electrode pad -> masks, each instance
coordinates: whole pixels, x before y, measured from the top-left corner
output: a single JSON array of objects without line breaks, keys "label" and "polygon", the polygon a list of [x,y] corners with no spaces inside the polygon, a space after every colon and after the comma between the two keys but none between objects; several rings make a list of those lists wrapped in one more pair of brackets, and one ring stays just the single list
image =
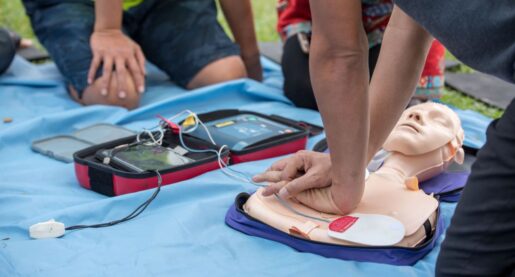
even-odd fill
[{"label": "electrode pad", "polygon": [[403,239],[405,235],[405,228],[401,222],[392,217],[374,214],[361,214],[356,213],[341,217],[331,222],[329,226],[328,233],[329,236],[337,239],[360,244],[372,246],[388,246],[395,245]]}]

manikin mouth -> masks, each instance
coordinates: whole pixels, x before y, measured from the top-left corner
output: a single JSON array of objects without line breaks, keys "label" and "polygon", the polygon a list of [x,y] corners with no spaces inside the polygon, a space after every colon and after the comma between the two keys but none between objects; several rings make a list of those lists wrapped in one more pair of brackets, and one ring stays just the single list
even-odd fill
[{"label": "manikin mouth", "polygon": [[418,128],[415,124],[411,123],[407,122],[409,123],[404,123],[399,126],[401,126],[409,128],[413,130],[418,133],[420,132]]}]

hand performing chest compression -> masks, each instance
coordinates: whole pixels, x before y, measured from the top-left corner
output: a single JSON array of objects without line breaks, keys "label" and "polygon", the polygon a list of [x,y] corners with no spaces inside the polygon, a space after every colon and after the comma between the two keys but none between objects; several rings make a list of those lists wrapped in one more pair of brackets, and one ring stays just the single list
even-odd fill
[{"label": "hand performing chest compression", "polygon": [[[407,189],[418,190],[418,181],[423,181],[441,172],[453,161],[461,163],[464,157],[462,146],[463,140],[463,133],[459,119],[455,113],[444,105],[432,103],[426,103],[409,108],[405,111],[388,138],[384,144],[383,148],[391,153],[379,171],[372,175],[365,185],[366,187],[370,183],[377,183],[378,179],[385,178],[393,182],[405,185]],[[330,154],[320,153],[309,151],[301,151],[291,156],[276,162],[264,173],[256,175],[253,180],[257,182],[266,182],[270,183],[262,192],[263,196],[269,196],[276,193],[284,199],[293,198],[305,205],[319,211],[334,214],[344,214],[348,211],[339,210],[340,205],[337,201],[346,197],[335,197],[337,182],[333,179]]]}]

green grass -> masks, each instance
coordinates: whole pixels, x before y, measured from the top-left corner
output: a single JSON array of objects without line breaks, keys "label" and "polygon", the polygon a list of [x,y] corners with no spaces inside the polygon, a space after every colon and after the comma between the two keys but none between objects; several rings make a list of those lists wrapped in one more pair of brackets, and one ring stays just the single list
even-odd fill
[{"label": "green grass", "polygon": [[[276,31],[277,18],[277,14],[275,6],[277,0],[251,0],[254,17],[256,33],[258,40],[262,42],[277,41],[280,39]],[[226,32],[231,36],[231,33],[219,7],[218,19],[221,24]]]},{"label": "green grass", "polygon": [[30,38],[35,39],[35,37],[30,24],[30,21],[26,15],[22,4],[20,0],[0,0],[0,27],[6,27],[17,32],[21,35],[26,38]]},{"label": "green grass", "polygon": [[[450,69],[448,69],[448,71],[458,73],[473,73],[474,71],[473,69],[461,63],[459,65]],[[445,55],[445,59],[447,60],[458,61],[458,59],[448,51],[446,51]]]},{"label": "green grass", "polygon": [[452,105],[461,109],[468,109],[473,110],[491,118],[497,118],[501,117],[504,111],[495,107],[493,107],[483,102],[479,101],[460,92],[452,89],[447,86],[444,90],[441,100],[443,102]]},{"label": "green grass", "polygon": [[[257,35],[259,41],[278,41],[279,39],[276,30],[277,16],[275,8],[276,4],[276,0],[251,0],[253,8],[255,24]],[[34,35],[28,18],[25,14],[25,12],[20,0],[0,0],[0,26],[9,28],[17,32],[26,38],[31,38],[35,41],[37,46],[41,47]],[[462,109],[470,109],[493,118],[497,118],[501,116],[503,111],[476,100],[452,89],[446,88],[441,101],[448,103]],[[464,65],[460,65],[452,71],[464,73],[474,72],[472,69]],[[228,30],[227,25],[220,12],[219,20],[226,30]],[[457,60],[451,53],[446,52],[446,59]]]},{"label": "green grass", "polygon": [[[40,46],[32,30],[29,19],[26,15],[22,4],[20,0],[0,0],[0,27],[6,27],[17,32],[24,37],[33,39],[39,47]],[[252,4],[255,15],[255,24],[257,36],[259,41],[278,41],[279,37],[275,28],[277,21],[275,6],[276,0],[252,0]],[[225,30],[228,30],[227,25],[221,13],[219,13],[219,19]]]}]

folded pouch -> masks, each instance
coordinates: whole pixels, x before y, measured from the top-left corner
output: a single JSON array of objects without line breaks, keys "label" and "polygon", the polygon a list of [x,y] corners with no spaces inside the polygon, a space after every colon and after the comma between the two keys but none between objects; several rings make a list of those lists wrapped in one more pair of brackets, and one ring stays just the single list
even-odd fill
[{"label": "folded pouch", "polygon": [[[157,173],[151,171],[147,171],[140,173],[132,172],[119,168],[110,164],[105,164],[96,156],[99,151],[103,149],[111,149],[117,146],[131,143],[136,141],[136,136],[132,136],[92,146],[77,152],[74,155],[75,171],[79,184],[83,187],[108,196],[116,196],[157,187],[158,183]],[[166,185],[186,180],[215,169],[219,169],[218,156],[214,151],[201,153],[189,152],[183,155],[193,161],[185,164],[172,167],[171,168],[159,171],[162,178],[162,185]],[[206,149],[219,150],[212,145],[198,139],[185,137],[184,142],[189,146],[196,149]],[[173,148],[180,145],[178,137],[167,130],[162,146]],[[226,162],[230,151],[227,150],[221,153],[221,158]]]},{"label": "folded pouch", "polygon": [[[270,158],[293,153],[305,149],[308,137],[310,133],[316,134],[321,127],[276,116],[270,116],[250,111],[230,110],[218,110],[209,113],[199,114],[198,117],[207,127],[219,148],[224,144],[229,145],[230,157],[230,163],[233,164]],[[205,132],[200,126],[196,131],[185,135],[187,136],[209,141]],[[184,121],[179,124],[184,126]]]},{"label": "folded pouch", "polygon": [[135,135],[135,132],[132,131],[119,126],[105,123],[99,123],[77,130],[70,135],[60,135],[38,140],[32,142],[32,150],[39,153],[60,161],[68,163],[72,163],[74,153],[90,146],[107,142]]},{"label": "folded pouch", "polygon": [[434,247],[437,240],[444,230],[444,222],[440,215],[439,210],[437,210],[437,217],[434,230],[423,242],[414,247],[408,247],[390,246],[386,247],[366,246],[347,246],[318,242],[309,240],[282,232],[250,216],[244,211],[243,207],[250,196],[248,193],[240,193],[236,198],[234,203],[229,209],[226,215],[225,221],[227,225],[236,230],[252,236],[260,237],[282,243],[291,247],[300,252],[304,252],[316,254],[329,258],[335,258],[345,260],[350,260],[364,262],[371,262],[395,265],[412,265],[429,253]]}]

